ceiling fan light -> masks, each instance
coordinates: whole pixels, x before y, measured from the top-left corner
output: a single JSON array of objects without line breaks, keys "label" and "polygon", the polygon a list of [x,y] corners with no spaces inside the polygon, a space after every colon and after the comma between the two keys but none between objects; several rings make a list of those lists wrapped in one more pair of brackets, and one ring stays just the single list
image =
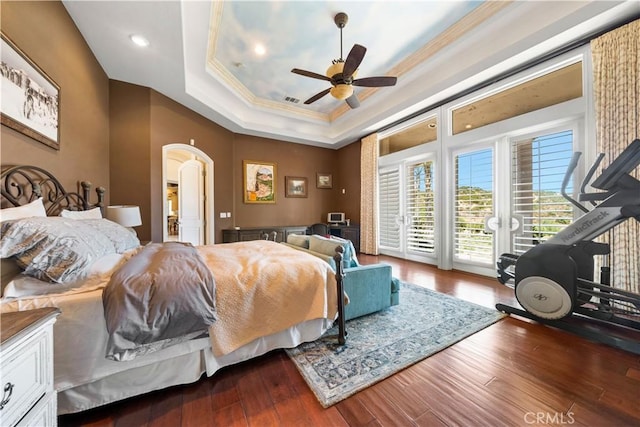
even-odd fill
[{"label": "ceiling fan light", "polygon": [[330,78],[331,78],[335,75],[343,72],[344,64],[344,62],[336,62],[329,66],[326,72],[326,76]]},{"label": "ceiling fan light", "polygon": [[354,90],[353,86],[345,84],[338,84],[330,89],[330,92],[333,97],[340,100],[344,100],[348,98],[352,95]]}]

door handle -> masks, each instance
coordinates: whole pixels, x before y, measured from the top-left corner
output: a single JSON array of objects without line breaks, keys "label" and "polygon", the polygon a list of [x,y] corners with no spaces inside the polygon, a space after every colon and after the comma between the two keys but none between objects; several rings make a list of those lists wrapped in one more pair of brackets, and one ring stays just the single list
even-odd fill
[{"label": "door handle", "polygon": [[484,231],[487,233],[492,233],[496,231],[498,231],[502,224],[500,217],[487,215],[489,216],[484,216]]},{"label": "door handle", "polygon": [[[492,233],[498,230],[502,227],[502,221],[500,217],[494,216],[485,216],[484,221],[485,233]],[[510,218],[509,229],[512,233],[522,229],[524,223],[524,219],[522,215],[512,215]]]},{"label": "door handle", "polygon": [[406,216],[405,226],[409,227],[413,225],[413,217],[411,216]]},{"label": "door handle", "polygon": [[510,230],[511,232],[515,232],[522,229],[524,222],[524,217],[521,215],[512,215],[511,218]]}]

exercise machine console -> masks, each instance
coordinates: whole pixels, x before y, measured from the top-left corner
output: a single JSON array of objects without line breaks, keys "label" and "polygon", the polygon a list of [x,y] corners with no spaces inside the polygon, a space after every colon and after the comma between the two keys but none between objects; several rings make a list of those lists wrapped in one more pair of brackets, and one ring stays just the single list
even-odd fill
[{"label": "exercise machine console", "polygon": [[[531,248],[522,255],[502,254],[497,263],[498,281],[514,288],[517,301],[525,310],[497,303],[496,309],[509,314],[514,314],[578,334],[588,339],[640,354],[640,340],[628,338],[629,334],[619,328],[626,328],[634,332],[640,332],[640,295],[611,286],[608,259],[610,248],[609,244],[594,242],[596,238],[629,219],[640,221],[640,182],[630,174],[640,165],[640,140],[636,139],[591,183],[591,187],[600,190],[589,194],[585,190],[604,156],[600,155],[590,169],[582,183],[577,201],[566,193],[566,188],[582,153],[575,152],[567,169],[562,186],[562,195],[584,213],[553,237]],[[598,282],[594,280],[594,256],[604,256]]]}]

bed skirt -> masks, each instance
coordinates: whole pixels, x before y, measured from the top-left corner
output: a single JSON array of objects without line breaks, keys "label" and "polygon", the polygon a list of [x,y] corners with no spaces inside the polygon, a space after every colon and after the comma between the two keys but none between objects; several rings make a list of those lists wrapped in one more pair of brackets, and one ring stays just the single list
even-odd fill
[{"label": "bed skirt", "polygon": [[192,383],[201,378],[204,373],[209,377],[223,367],[239,363],[264,354],[275,349],[295,347],[303,342],[315,340],[333,325],[328,319],[315,319],[300,324],[279,333],[257,339],[233,352],[223,356],[215,357],[209,346],[209,338],[199,339],[206,347],[200,350],[119,372],[89,383],[80,385],[58,392],[58,415],[79,412],[131,397],[177,385]]}]

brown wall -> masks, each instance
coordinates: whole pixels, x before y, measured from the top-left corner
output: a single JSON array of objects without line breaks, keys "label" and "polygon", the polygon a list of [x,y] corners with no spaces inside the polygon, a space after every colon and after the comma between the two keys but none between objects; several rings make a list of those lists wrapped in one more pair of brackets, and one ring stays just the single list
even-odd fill
[{"label": "brown wall", "polygon": [[[337,199],[337,206],[340,210],[345,212],[347,218],[351,219],[352,224],[360,224],[360,199],[361,195],[360,170],[361,157],[360,156],[361,144],[359,140],[353,143],[344,147],[337,151],[338,182],[339,192]],[[341,190],[344,189],[344,194]]]},{"label": "brown wall", "polygon": [[109,195],[109,80],[90,50],[61,2],[2,1],[0,26],[5,34],[60,87],[59,135],[60,149],[56,150],[4,126],[0,129],[1,153],[2,165],[17,164],[30,164],[42,167],[52,172],[61,182],[67,191],[77,191],[78,180],[89,180],[96,186],[107,187],[107,200]]},{"label": "brown wall", "polygon": [[[143,215],[143,226],[136,229],[141,240],[162,241],[162,211],[166,193],[162,187],[162,146],[174,143],[188,144],[192,138],[196,147],[214,160],[214,216],[216,243],[221,241],[223,229],[236,226],[249,227],[280,225],[305,225],[325,221],[327,211],[343,210],[341,203],[348,198],[341,195],[340,188],[350,188],[346,196],[353,194],[354,185],[359,186],[359,180],[352,180],[353,158],[346,162],[344,175],[351,181],[345,185],[341,184],[337,151],[257,137],[235,134],[229,131],[153,90],[122,82],[111,81],[111,182],[114,204],[139,204]],[[277,163],[276,204],[244,204],[242,189],[242,160],[256,160]],[[286,198],[284,189],[285,176],[308,177],[308,198]],[[334,189],[316,189],[316,172],[331,173],[334,178]],[[219,218],[219,212],[231,212],[231,218]]]},{"label": "brown wall", "polygon": [[220,242],[222,234],[221,230],[232,226],[231,219],[219,219],[219,212],[233,212],[233,205],[232,168],[233,133],[162,95],[151,90],[151,142],[150,146],[151,160],[151,187],[152,233],[153,241],[162,241],[162,214],[163,204],[166,199],[166,194],[162,186],[162,147],[167,144],[176,143],[189,144],[190,139],[194,139],[194,146],[208,155],[214,161],[214,209],[216,236],[216,242]]},{"label": "brown wall", "polygon": [[[338,209],[338,191],[335,181],[332,189],[316,189],[316,172],[331,173],[334,178],[337,174],[337,152],[333,150],[251,136],[236,134],[234,140],[234,189],[235,207],[234,226],[249,227],[276,225],[308,225],[318,222],[325,222],[327,212]],[[263,161],[276,163],[276,204],[244,204],[243,189],[243,160]],[[285,176],[306,177],[308,181],[308,198],[285,198]]]},{"label": "brown wall", "polygon": [[151,232],[151,194],[149,190],[151,181],[150,146],[151,112],[150,103],[151,89],[112,80],[109,85],[110,91],[110,139],[109,152],[111,199],[111,204],[115,205],[126,204],[140,206],[142,225],[135,228],[139,238],[144,241],[150,240]]}]

